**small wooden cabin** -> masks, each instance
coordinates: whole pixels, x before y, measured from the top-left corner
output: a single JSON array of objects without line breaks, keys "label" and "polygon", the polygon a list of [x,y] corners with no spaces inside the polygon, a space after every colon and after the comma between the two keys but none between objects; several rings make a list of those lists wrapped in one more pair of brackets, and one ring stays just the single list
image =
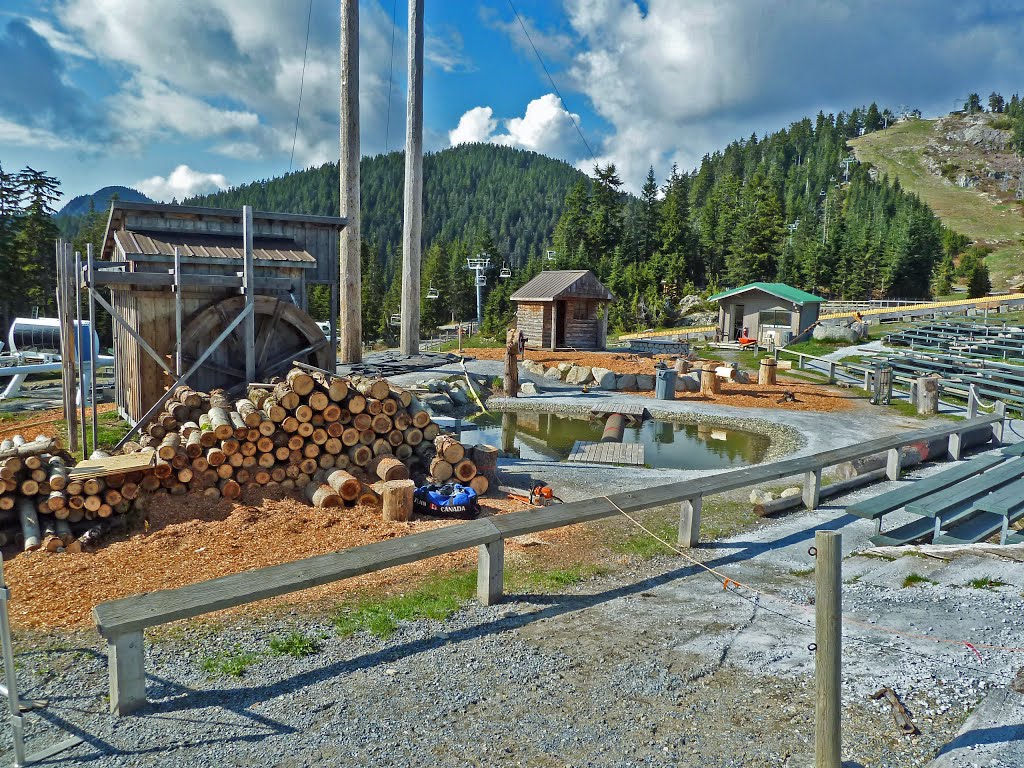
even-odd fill
[{"label": "small wooden cabin", "polygon": [[[115,396],[120,414],[135,424],[162,395],[173,379],[140,344],[139,336],[175,371],[178,346],[174,254],[178,249],[180,268],[182,372],[186,371],[241,312],[245,303],[241,277],[244,253],[242,211],[172,205],[115,201],[111,207],[102,253],[96,264],[96,285],[110,290],[112,308],[132,327],[134,334],[116,321],[113,326],[115,361]],[[253,261],[257,380],[282,373],[293,358],[332,370],[336,360],[337,318],[339,314],[339,234],[345,220],[335,217],[253,212]],[[240,325],[187,382],[196,389],[227,388],[245,383],[245,349]],[[330,285],[330,335],[326,335],[306,312],[308,286]]]},{"label": "small wooden cabin", "polygon": [[776,344],[783,345],[817,322],[821,303],[826,300],[783,283],[756,282],[713,295],[708,300],[719,302],[719,319],[718,328],[722,339],[732,341],[739,339],[746,328],[749,337],[763,344],[768,344],[768,336],[772,335]]},{"label": "small wooden cabin", "polygon": [[608,306],[616,297],[588,270],[554,270],[542,272],[514,293],[511,298],[517,305],[517,327],[527,336],[527,348],[553,350],[561,348],[588,349],[604,349],[607,340]]}]

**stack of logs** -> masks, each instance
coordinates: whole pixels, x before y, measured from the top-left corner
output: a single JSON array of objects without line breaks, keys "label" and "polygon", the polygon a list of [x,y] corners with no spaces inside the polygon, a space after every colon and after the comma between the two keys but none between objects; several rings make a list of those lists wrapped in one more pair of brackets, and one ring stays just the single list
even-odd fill
[{"label": "stack of logs", "polygon": [[68,478],[70,457],[62,451],[57,439],[42,437],[27,442],[21,434],[0,442],[0,545],[22,538],[25,551],[42,549],[49,551],[78,551],[97,540],[111,527],[109,519],[127,513],[140,492],[144,476],[142,472],[84,479]]},{"label": "stack of logs", "polygon": [[[162,413],[144,428],[138,441],[124,444],[125,453],[153,453],[153,466],[149,471],[69,482],[64,460],[38,445],[28,451],[23,440],[5,441],[0,463],[0,511],[18,508],[27,549],[74,549],[80,546],[73,526],[126,513],[135,502],[159,491],[181,496],[192,490],[210,497],[237,498],[246,486],[278,487],[301,492],[313,506],[366,505],[380,507],[386,520],[407,520],[412,513],[412,494],[415,484],[461,482],[483,495],[495,481],[497,450],[487,445],[467,449],[454,437],[443,433],[413,394],[380,378],[343,378],[296,368],[272,384],[251,384],[244,398],[234,399],[221,390],[203,394],[184,386],[175,390]],[[20,515],[22,509],[36,513],[38,531]]]}]

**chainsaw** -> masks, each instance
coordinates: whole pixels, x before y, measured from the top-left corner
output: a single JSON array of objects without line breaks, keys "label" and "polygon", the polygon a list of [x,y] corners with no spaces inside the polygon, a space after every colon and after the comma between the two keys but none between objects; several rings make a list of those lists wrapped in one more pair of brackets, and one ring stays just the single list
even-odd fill
[{"label": "chainsaw", "polygon": [[555,496],[551,487],[543,484],[535,484],[528,493],[516,492],[510,492],[507,497],[510,500],[519,501],[537,507],[545,507],[552,503],[563,503],[559,497]]}]

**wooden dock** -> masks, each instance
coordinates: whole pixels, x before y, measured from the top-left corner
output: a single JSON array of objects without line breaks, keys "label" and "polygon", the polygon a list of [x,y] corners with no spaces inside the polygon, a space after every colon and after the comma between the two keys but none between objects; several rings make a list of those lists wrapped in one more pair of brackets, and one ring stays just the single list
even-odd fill
[{"label": "wooden dock", "polygon": [[615,413],[635,417],[641,420],[651,417],[643,403],[617,403],[619,404],[599,405],[595,405],[591,410],[591,414],[599,416],[606,416]]},{"label": "wooden dock", "polygon": [[645,465],[645,449],[642,443],[609,443],[582,441],[575,441],[567,461],[570,462],[641,466]]}]

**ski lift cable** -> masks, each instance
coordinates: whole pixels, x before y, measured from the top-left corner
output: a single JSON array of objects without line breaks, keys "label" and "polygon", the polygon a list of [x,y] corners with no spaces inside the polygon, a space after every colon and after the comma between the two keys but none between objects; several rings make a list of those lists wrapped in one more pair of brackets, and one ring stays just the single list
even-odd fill
[{"label": "ski lift cable", "polygon": [[309,0],[307,16],[307,22],[305,42],[298,100],[291,152],[289,163],[289,173],[292,171],[300,116],[305,72],[307,59],[312,7],[312,0]]}]

